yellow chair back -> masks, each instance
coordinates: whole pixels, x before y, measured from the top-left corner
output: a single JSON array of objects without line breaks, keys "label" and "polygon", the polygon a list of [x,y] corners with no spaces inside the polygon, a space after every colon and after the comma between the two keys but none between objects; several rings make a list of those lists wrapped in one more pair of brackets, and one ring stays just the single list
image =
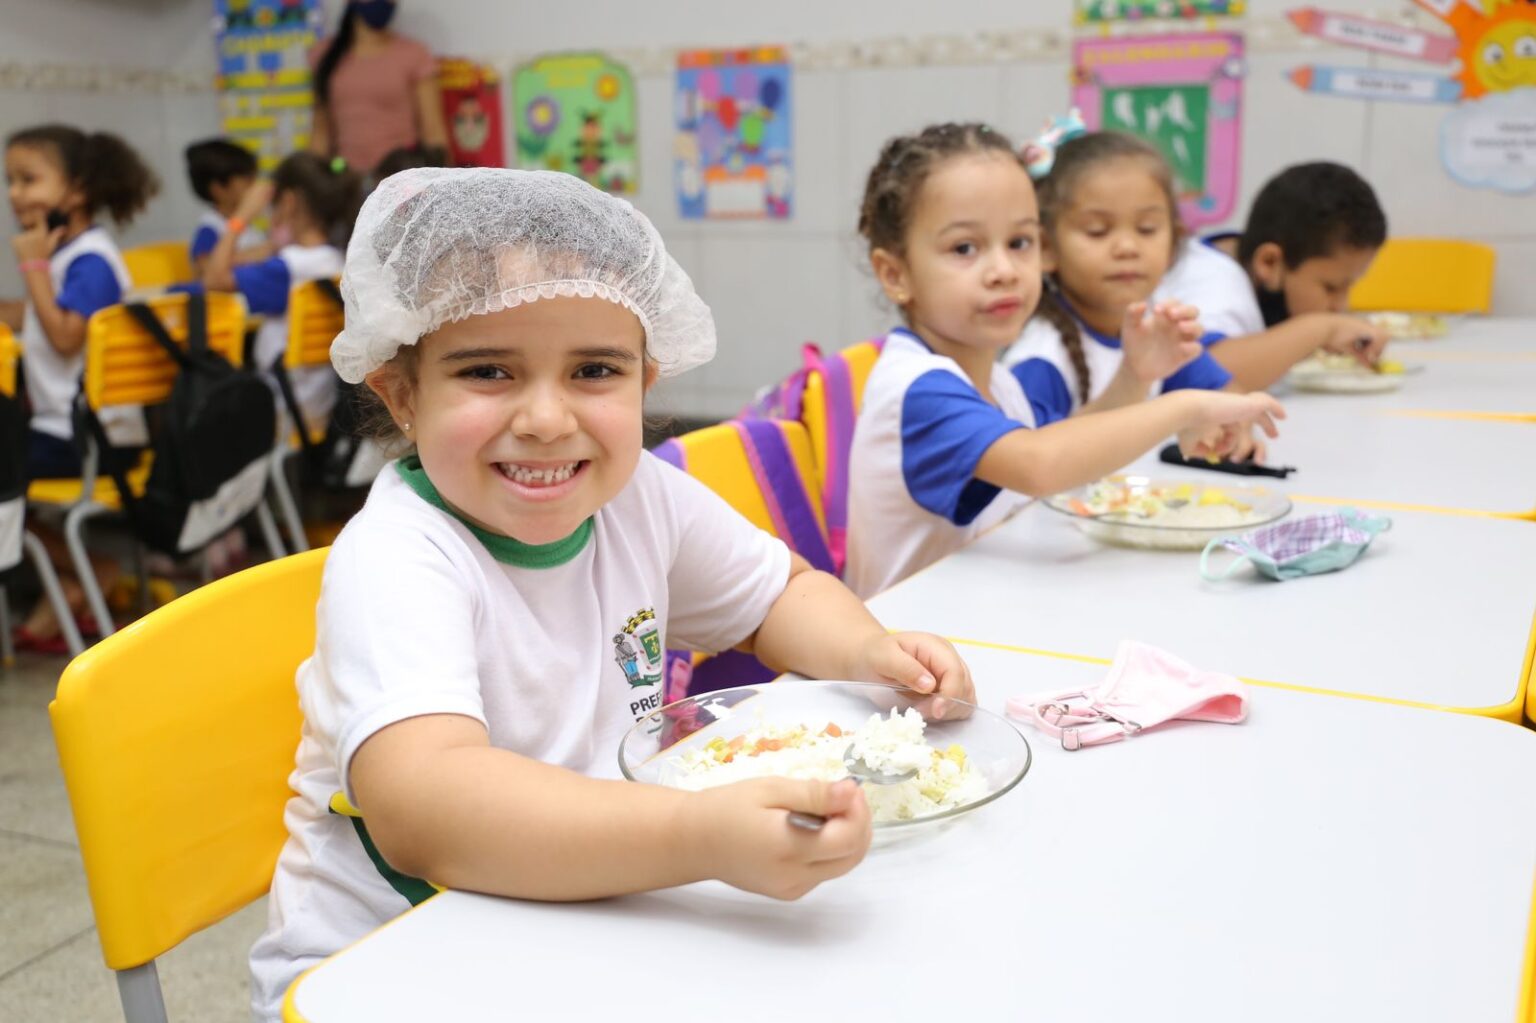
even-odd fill
[{"label": "yellow chair back", "polygon": [[[771,533],[777,533],[774,522],[750,464],[740,436],[728,422],[692,431],[675,439],[683,450],[687,471],[724,499],[753,524]],[[823,533],[825,526],[808,433],[800,423],[791,421],[776,421]]]},{"label": "yellow chair back", "polygon": [[162,288],[174,284],[191,281],[194,276],[188,244],[180,241],[164,241],[123,249],[122,256],[134,288]]},{"label": "yellow chair back", "polygon": [[284,365],[289,369],[330,364],[330,346],[342,329],[344,321],[342,309],[323,291],[320,283],[312,281],[298,286],[291,291],[288,311],[289,333]]},{"label": "yellow chair back", "polygon": [[[179,370],[174,361],[132,317],[122,305],[102,309],[88,320],[83,389],[89,406],[97,410],[113,406],[154,404],[166,400]],[[214,292],[206,295],[208,346],[237,366],[242,364],[246,318],[244,302],[238,295]],[[186,294],[156,297],[147,302],[174,340],[184,344],[187,336]]]},{"label": "yellow chair back", "polygon": [[1425,238],[1391,238],[1384,244],[1366,275],[1355,285],[1350,294],[1350,308],[1363,311],[1387,311],[1452,313],[1489,313],[1491,305],[1496,253],[1491,246],[1464,240]]},{"label": "yellow chair back", "polygon": [[17,374],[19,369],[20,345],[11,330],[5,324],[0,324],[0,393],[7,397],[14,397],[17,391]]},{"label": "yellow chair back", "polygon": [[[825,484],[825,469],[829,464],[829,435],[827,418],[826,381],[820,372],[813,371],[807,374],[803,396],[801,417],[808,431],[818,475],[818,486]],[[880,354],[879,348],[871,341],[863,341],[843,349],[839,354],[847,364],[852,385],[855,416],[862,406],[862,394],[870,374]]]},{"label": "yellow chair back", "polygon": [[170,603],[83,653],[67,666],[49,709],[105,961],[114,971],[136,968],[266,893],[286,832],[282,818],[302,724],[294,671],[314,649],[316,604],[327,550],[321,549],[267,563],[211,583]]}]

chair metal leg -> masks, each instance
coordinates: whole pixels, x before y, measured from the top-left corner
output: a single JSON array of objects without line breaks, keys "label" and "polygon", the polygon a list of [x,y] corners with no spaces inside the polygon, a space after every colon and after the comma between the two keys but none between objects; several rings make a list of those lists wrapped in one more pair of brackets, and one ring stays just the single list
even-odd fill
[{"label": "chair metal leg", "polygon": [[91,612],[95,617],[102,637],[113,634],[115,627],[83,539],[83,527],[86,520],[109,510],[100,505],[88,503],[73,506],[66,516],[64,524],[65,540]]},{"label": "chair metal leg", "polygon": [[289,535],[291,549],[294,554],[307,551],[309,547],[295,498],[287,479],[284,464],[290,452],[284,449],[277,449],[272,453],[269,473],[273,489]]},{"label": "chair metal leg", "polygon": [[0,661],[6,669],[15,665],[15,653],[8,593],[4,586],[0,586]]},{"label": "chair metal leg", "polygon": [[164,1000],[154,960],[141,966],[116,972],[120,997],[123,1007],[126,1023],[168,1023]]},{"label": "chair metal leg", "polygon": [[258,504],[255,511],[258,524],[262,534],[264,543],[268,550],[269,557],[274,560],[284,557],[286,553],[274,516],[264,497]]},{"label": "chair metal leg", "polygon": [[28,531],[23,534],[24,545],[38,575],[46,596],[53,608],[71,656],[77,656],[84,651],[84,643],[45,546],[32,532]]}]

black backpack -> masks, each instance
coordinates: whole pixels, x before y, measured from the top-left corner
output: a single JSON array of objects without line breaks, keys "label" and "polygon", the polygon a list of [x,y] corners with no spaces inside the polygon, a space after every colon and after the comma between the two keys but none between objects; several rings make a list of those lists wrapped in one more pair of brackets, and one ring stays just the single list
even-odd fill
[{"label": "black backpack", "polygon": [[[361,385],[348,384],[337,375],[335,382],[337,393],[323,438],[317,443],[304,428],[296,430],[302,450],[302,477],[306,483],[317,485],[323,489],[336,491],[371,485],[372,478],[354,479],[353,466],[366,442],[360,435],[362,416]],[[279,358],[271,367],[291,423],[303,424],[304,418],[283,359]],[[313,282],[339,308],[344,308],[344,302],[335,282],[326,277]]]},{"label": "black backpack", "polygon": [[155,458],[143,494],[135,497],[125,478],[129,461],[113,448],[95,412],[88,412],[90,427],[138,536],[151,548],[178,556],[199,550],[255,510],[264,495],[276,427],[275,403],[270,389],[253,374],[236,368],[207,346],[206,300],[202,294],[191,294],[186,309],[188,334],[186,350],[176,344],[149,306],[137,302],[124,307],[178,365],[180,370],[167,401],[151,410],[150,435]]}]

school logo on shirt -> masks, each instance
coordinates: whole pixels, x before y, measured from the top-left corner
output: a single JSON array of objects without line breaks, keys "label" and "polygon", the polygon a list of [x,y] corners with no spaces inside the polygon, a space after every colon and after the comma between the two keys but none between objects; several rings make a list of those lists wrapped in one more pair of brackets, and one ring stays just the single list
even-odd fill
[{"label": "school logo on shirt", "polygon": [[661,634],[654,609],[645,608],[629,616],[622,629],[613,636],[614,656],[631,688],[654,687],[661,682],[664,662]]}]

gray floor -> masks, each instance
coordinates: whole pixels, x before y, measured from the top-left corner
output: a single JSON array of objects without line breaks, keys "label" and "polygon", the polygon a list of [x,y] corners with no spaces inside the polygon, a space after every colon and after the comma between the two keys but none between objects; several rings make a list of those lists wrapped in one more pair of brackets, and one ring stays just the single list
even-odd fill
[{"label": "gray floor", "polygon": [[[69,808],[59,771],[47,710],[64,659],[22,654],[15,668],[0,669],[0,863],[6,896],[0,900],[0,1018],[9,1021],[113,1021],[122,1019],[114,978],[102,961]],[[265,922],[264,900],[194,937],[158,960],[170,1021],[248,1021],[246,955]]]}]

